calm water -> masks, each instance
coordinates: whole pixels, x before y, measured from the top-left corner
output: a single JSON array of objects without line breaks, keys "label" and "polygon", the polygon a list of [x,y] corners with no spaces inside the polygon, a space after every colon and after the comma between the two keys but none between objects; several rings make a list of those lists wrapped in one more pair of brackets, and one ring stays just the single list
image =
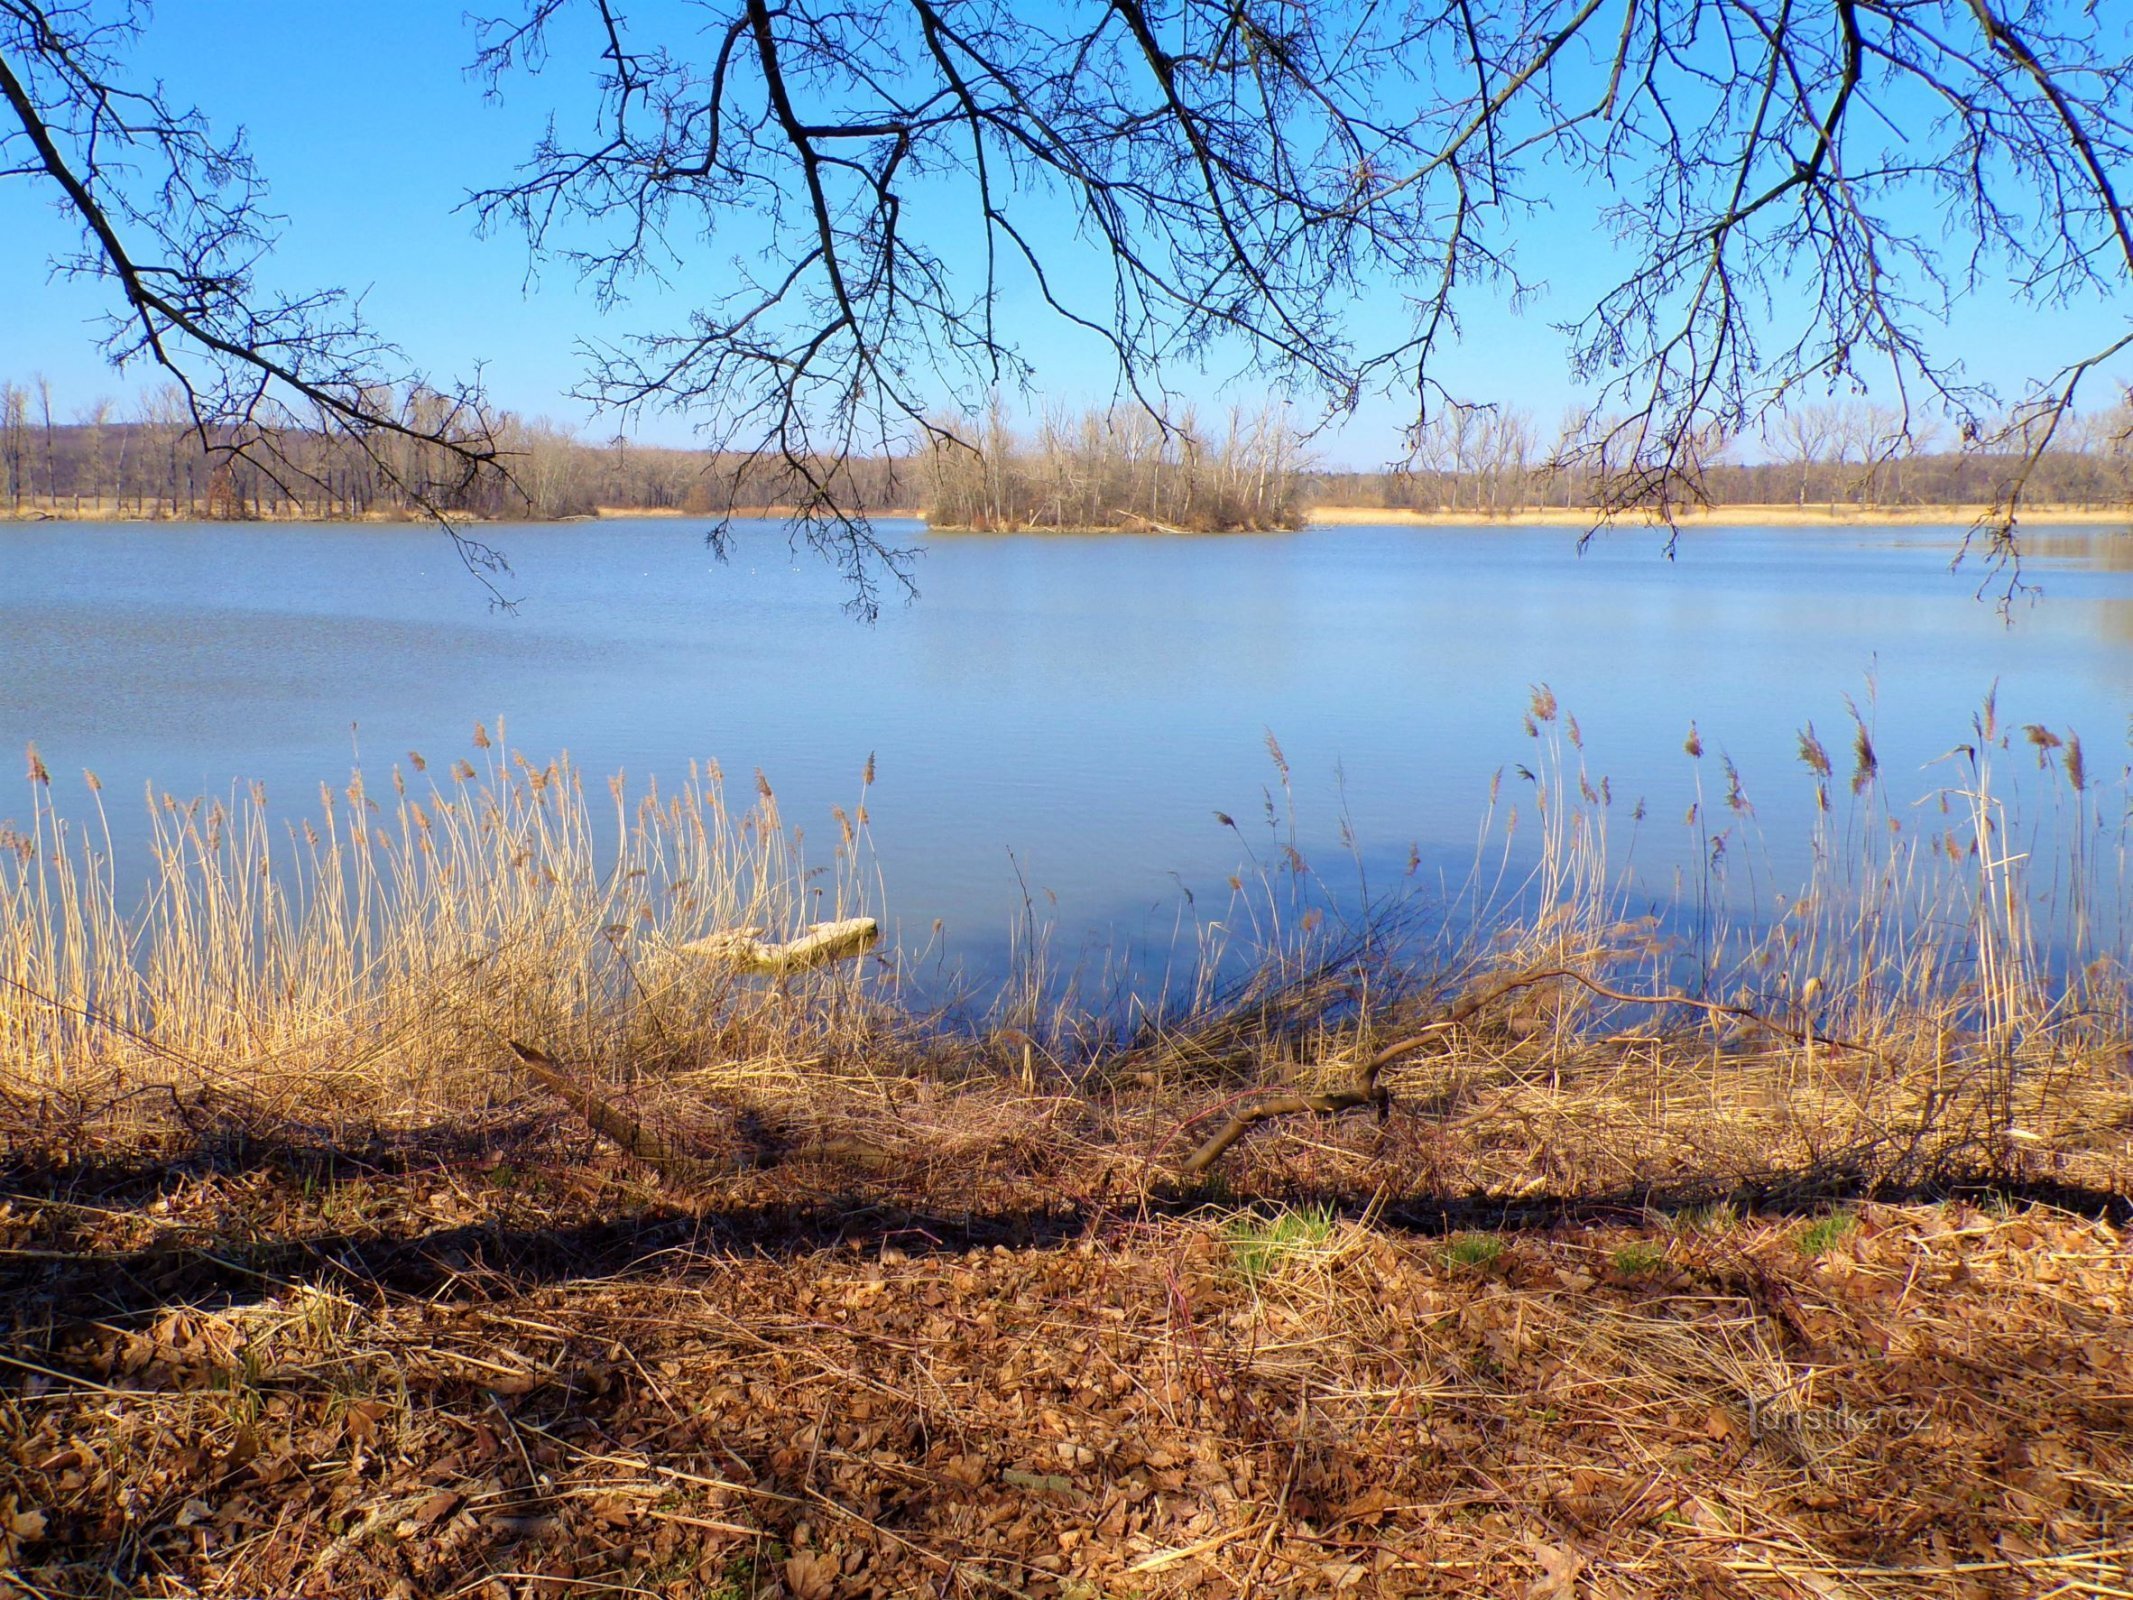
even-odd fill
[{"label": "calm water", "polygon": [[[588,772],[681,777],[691,757],[715,757],[737,783],[762,768],[791,819],[827,841],[830,804],[853,800],[869,752],[879,759],[872,809],[892,921],[915,944],[942,918],[951,953],[979,970],[997,963],[1026,880],[1067,947],[1166,938],[1187,890],[1218,904],[1243,850],[1214,813],[1233,814],[1262,854],[1271,731],[1292,764],[1301,844],[1323,874],[1353,882],[1338,841],[1343,806],[1367,866],[1384,882],[1418,849],[1426,878],[1471,863],[1492,773],[1534,758],[1520,721],[1532,683],[1546,682],[1581,722],[1593,775],[1609,775],[1618,811],[1649,801],[1634,857],[1658,895],[1691,850],[1679,820],[1694,791],[1683,735],[1699,724],[1714,792],[1720,751],[1738,763],[1768,857],[1784,873],[1801,863],[1812,791],[1795,753],[1797,729],[1812,718],[1835,755],[1848,743],[1847,694],[1874,718],[1891,797],[1909,802],[1949,776],[1928,763],[1968,734],[1970,716],[1997,682],[2003,718],[2080,730],[2101,773],[2120,771],[2133,692],[2133,538],[2113,532],[2037,534],[2032,570],[2046,597],[2004,621],[1949,564],[1956,529],[1738,532],[1692,535],[1668,564],[1649,539],[1622,537],[1579,558],[1571,532],[1351,529],[1262,538],[1048,537],[940,540],[919,564],[920,601],[866,628],[843,616],[836,579],[763,526],[722,567],[689,523],[665,520],[491,530],[515,566],[516,613],[494,612],[434,532],[413,529],[43,525],[0,529],[0,748],[39,744],[63,806],[82,807],[81,768],[99,772],[121,829],[143,785],[215,794],[257,777],[293,817],[359,756],[375,773],[413,748],[440,760],[465,752],[475,720],[507,719],[511,744],[540,759],[566,749]],[[12,772],[0,781],[0,819],[27,801]]]}]

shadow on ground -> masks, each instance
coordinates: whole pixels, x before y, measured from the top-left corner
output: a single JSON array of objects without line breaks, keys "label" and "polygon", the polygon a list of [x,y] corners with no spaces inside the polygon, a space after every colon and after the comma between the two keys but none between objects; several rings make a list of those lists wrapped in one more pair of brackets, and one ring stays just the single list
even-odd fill
[{"label": "shadow on ground", "polygon": [[[345,1294],[483,1303],[565,1280],[715,1272],[723,1259],[893,1248],[909,1255],[1058,1247],[1153,1219],[1312,1207],[1398,1233],[1537,1232],[1588,1225],[1657,1223],[1717,1207],[1772,1217],[1812,1215],[1849,1202],[1925,1203],[1958,1199],[2055,1210],[2121,1224],[2133,1218],[2133,1196],[2046,1180],[1954,1173],[1941,1181],[1893,1187],[1837,1167],[1735,1183],[1679,1182],[1505,1196],[1233,1187],[1221,1181],[1030,1203],[995,1183],[959,1211],[897,1192],[896,1184],[799,1163],[747,1174],[739,1196],[712,1185],[670,1189],[548,1122],[521,1118],[474,1130],[461,1123],[350,1141],[222,1129],[156,1150],[77,1156],[45,1146],[0,1156],[0,1203],[37,1224],[0,1251],[0,1334],[21,1349],[79,1321],[125,1321],[176,1309],[215,1309],[272,1298],[306,1284]],[[500,1205],[498,1213],[440,1225],[410,1202],[426,1182],[474,1179],[484,1198],[499,1175],[560,1202]],[[332,1226],[336,1198],[353,1189],[382,1200],[360,1226]],[[164,1236],[137,1248],[109,1242],[113,1218],[152,1222]]]}]

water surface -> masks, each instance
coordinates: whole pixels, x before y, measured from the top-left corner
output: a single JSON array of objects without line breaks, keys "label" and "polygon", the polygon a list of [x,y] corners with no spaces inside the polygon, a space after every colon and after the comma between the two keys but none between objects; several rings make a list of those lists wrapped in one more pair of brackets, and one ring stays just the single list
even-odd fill
[{"label": "water surface", "polygon": [[82,803],[81,768],[98,772],[121,831],[143,786],[210,794],[258,778],[293,817],[360,758],[373,773],[411,750],[449,760],[484,719],[537,760],[566,749],[589,772],[679,778],[691,757],[770,777],[788,817],[827,839],[829,806],[853,801],[869,754],[879,761],[871,807],[892,920],[915,943],[941,918],[951,952],[979,968],[995,965],[1026,885],[1071,947],[1164,937],[1189,890],[1205,910],[1252,849],[1266,857],[1265,805],[1286,811],[1266,735],[1287,754],[1303,852],[1328,879],[1353,881],[1341,818],[1380,884],[1419,856],[1422,878],[1465,870],[1496,772],[1514,801],[1536,750],[1520,725],[1532,685],[1544,682],[1579,720],[1593,777],[1607,775],[1619,817],[1643,798],[1648,821],[1623,833],[1655,897],[1700,847],[1680,819],[1697,792],[1683,737],[1698,725],[1711,798],[1730,756],[1756,809],[1738,816],[1780,873],[1802,868],[1813,790],[1795,747],[1810,719],[1840,759],[1850,737],[1847,695],[1873,723],[1889,796],[1900,810],[1953,776],[1932,761],[1969,734],[1971,716],[1996,685],[2003,719],[2082,732],[2093,769],[2119,771],[2133,692],[2133,537],[2104,531],[2038,534],[2029,571],[2044,595],[2003,615],[1976,597],[1978,573],[1948,571],[1960,529],[1728,530],[1686,536],[1672,563],[1646,538],[1621,536],[1579,556],[1570,530],[1343,529],[1267,537],[1050,536],[940,539],[918,564],[919,599],[865,627],[843,614],[838,579],[766,526],[743,528],[736,559],[722,566],[684,520],[489,529],[512,562],[516,611],[496,611],[435,532],[416,528],[44,524],[0,529],[0,748],[39,744],[63,807]]}]

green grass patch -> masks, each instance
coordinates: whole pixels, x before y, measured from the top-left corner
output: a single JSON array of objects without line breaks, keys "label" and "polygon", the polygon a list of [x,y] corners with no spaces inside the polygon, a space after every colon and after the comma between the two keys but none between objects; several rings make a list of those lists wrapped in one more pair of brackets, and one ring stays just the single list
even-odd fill
[{"label": "green grass patch", "polygon": [[1614,1252],[1612,1264],[1615,1273],[1624,1277],[1638,1277],[1656,1270],[1665,1263],[1665,1251],[1654,1243],[1639,1240],[1625,1245]]},{"label": "green grass patch", "polygon": [[1459,1268],[1482,1269],[1493,1265],[1503,1255],[1504,1243],[1499,1236],[1487,1233],[1464,1233],[1451,1238],[1444,1255],[1447,1264]]},{"label": "green grass patch", "polygon": [[1725,1233],[1738,1226],[1742,1220],[1740,1210],[1733,1202],[1721,1201],[1706,1205],[1686,1208],[1674,1215],[1667,1224],[1671,1230],[1680,1233],[1709,1234]]},{"label": "green grass patch", "polygon": [[1802,1231],[1798,1239],[1798,1248],[1803,1256],[1818,1257],[1831,1251],[1856,1225],[1856,1220],[1850,1213],[1838,1212],[1813,1222]]},{"label": "green grass patch", "polygon": [[1290,1258],[1323,1248],[1334,1233],[1336,1218],[1330,1207],[1309,1207],[1284,1211],[1269,1218],[1250,1213],[1233,1219],[1225,1230],[1237,1271],[1249,1282],[1256,1283],[1275,1272]]}]

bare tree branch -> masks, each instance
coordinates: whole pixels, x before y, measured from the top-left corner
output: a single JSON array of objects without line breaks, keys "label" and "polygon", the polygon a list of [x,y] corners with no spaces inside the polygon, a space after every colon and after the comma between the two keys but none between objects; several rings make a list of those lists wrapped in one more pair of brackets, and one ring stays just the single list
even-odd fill
[{"label": "bare tree branch", "polygon": [[[624,415],[672,408],[735,460],[767,465],[797,487],[792,533],[840,564],[860,613],[911,581],[907,553],[877,534],[850,489],[854,456],[918,453],[1035,376],[1036,320],[1094,344],[1123,395],[1167,419],[1184,369],[1249,378],[1334,420],[1381,390],[1412,399],[1416,450],[1470,399],[1445,390],[1442,360],[1477,292],[1530,303],[1532,238],[1598,206],[1617,279],[1564,320],[1570,373],[1593,390],[1585,424],[1557,458],[1602,485],[1600,522],[1698,504],[1708,466],[1773,410],[1872,390],[1897,399],[1900,434],[1940,412],[1982,453],[2016,458],[1977,542],[2019,584],[2017,526],[2032,467],[2084,385],[2128,348],[2121,329],[2007,397],[1989,390],[1946,346],[1950,313],[1967,299],[2010,312],[2116,298],[2133,286],[2133,226],[2120,202],[2133,156],[2133,59],[2109,8],[2065,0],[1066,0],[519,0],[478,24],[477,72],[492,93],[518,93],[530,73],[582,58],[592,94],[566,97],[523,167],[469,199],[477,220],[572,266],[603,305],[655,280],[690,294],[687,319],[592,351],[580,397]],[[0,138],[0,171],[53,183],[87,230],[81,268],[118,284],[126,309],[113,351],[173,365],[252,450],[260,418],[291,406],[361,438],[398,438],[370,375],[387,356],[343,298],[263,299],[250,276],[267,232],[248,155],[119,81],[111,62],[140,25],[140,0],[0,0],[0,88],[23,132]],[[453,476],[497,466],[477,402],[421,440],[448,504]]]},{"label": "bare tree branch", "polygon": [[7,174],[45,185],[81,230],[81,248],[57,270],[112,286],[123,306],[108,321],[104,349],[116,366],[145,361],[175,381],[202,446],[222,464],[247,463],[294,501],[324,489],[291,439],[323,433],[356,445],[374,468],[450,535],[463,562],[499,597],[494,580],[507,569],[499,552],[466,534],[453,514],[476,483],[505,469],[479,391],[439,392],[407,369],[403,357],[367,327],[354,300],[335,289],[288,297],[258,283],[257,268],[272,247],[278,221],[263,211],[264,185],[242,140],[218,142],[199,112],[174,108],[158,85],[131,87],[121,59],[140,33],[146,9],[138,0],[0,0],[0,99],[13,123],[0,120],[0,153]]}]

